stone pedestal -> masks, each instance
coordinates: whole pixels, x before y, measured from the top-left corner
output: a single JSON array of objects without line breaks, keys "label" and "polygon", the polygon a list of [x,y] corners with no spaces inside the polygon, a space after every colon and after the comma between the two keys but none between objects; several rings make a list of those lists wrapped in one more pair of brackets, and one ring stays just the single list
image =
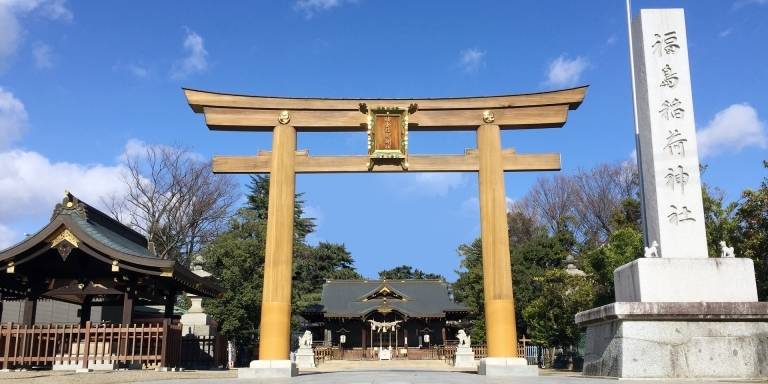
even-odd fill
[{"label": "stone pedestal", "polygon": [[768,303],[748,302],[725,303],[721,302],[656,303],[619,302],[576,314],[576,322],[588,329],[583,374],[593,376],[605,376],[625,378],[689,378],[712,379],[737,378],[761,378],[768,374]]},{"label": "stone pedestal", "polygon": [[299,369],[308,368],[315,368],[315,362],[313,350],[310,348],[299,348],[295,354],[295,361],[296,365]]},{"label": "stone pedestal", "polygon": [[289,378],[298,375],[298,369],[295,363],[289,360],[253,360],[250,364],[249,368],[238,368],[238,378],[243,379],[259,379],[282,378]]},{"label": "stone pedestal", "polygon": [[614,271],[615,291],[616,302],[757,302],[757,292],[753,261],[747,258],[642,258],[621,266]]},{"label": "stone pedestal", "polygon": [[477,369],[477,363],[475,360],[475,355],[471,348],[465,347],[459,347],[456,351],[454,362],[454,367],[459,368],[466,368]]},{"label": "stone pedestal", "polygon": [[82,361],[78,362],[66,363],[56,363],[52,365],[52,370],[57,371],[74,371],[78,373],[84,372],[101,371],[112,371],[118,369],[118,363],[115,361],[110,361],[107,359],[102,364],[101,360],[97,360],[97,362],[89,359],[88,368],[84,368]]},{"label": "stone pedestal", "polygon": [[490,357],[488,358],[481,359],[478,368],[478,374],[488,376],[538,376],[539,374],[537,365],[528,365],[526,358],[508,358]]}]

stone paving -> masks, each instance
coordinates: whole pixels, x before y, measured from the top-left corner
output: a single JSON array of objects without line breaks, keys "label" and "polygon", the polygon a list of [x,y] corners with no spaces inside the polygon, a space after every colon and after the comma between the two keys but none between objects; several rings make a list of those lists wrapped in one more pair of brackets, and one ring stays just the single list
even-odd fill
[{"label": "stone paving", "polygon": [[[510,383],[531,384],[535,383],[550,384],[609,384],[616,381],[611,379],[582,377],[578,373],[541,370],[541,377],[525,378],[489,378],[469,372],[452,371],[445,364],[437,365],[422,362],[410,367],[389,367],[385,364],[357,367],[351,364],[335,367],[326,365],[325,369],[304,370],[302,374],[290,379],[248,380],[236,379],[236,371],[198,371],[176,372],[132,371],[98,372],[76,374],[71,372],[33,371],[0,373],[0,384],[40,384],[45,383],[68,384],[110,384],[139,382],[149,384],[211,384],[218,383],[241,384],[280,383],[293,384],[317,384],[321,383],[342,384],[421,384],[430,383],[453,384],[486,383],[492,384]],[[622,379],[622,383],[652,384],[657,383],[686,383],[699,382],[702,380],[675,380],[665,381],[653,380],[631,381]],[[712,380],[708,383],[768,383],[768,379],[761,381]]]},{"label": "stone paving", "polygon": [[[426,384],[438,383],[442,384],[497,383],[534,384],[532,383],[555,384],[609,384],[616,381],[611,379],[589,378],[578,376],[561,376],[557,375],[523,378],[489,378],[472,373],[437,371],[411,370],[401,370],[395,369],[386,371],[374,370],[353,370],[344,372],[308,373],[289,379],[253,380],[234,379],[228,380],[178,380],[150,382],[154,384],[174,384],[178,383],[191,384],[236,383],[240,384],[261,383],[310,384],[330,383],[335,384]],[[622,383],[639,383],[643,384],[681,382],[687,383],[700,381],[697,380],[673,381],[662,381],[648,380],[636,381],[622,380]],[[739,381],[724,381],[711,381],[712,382],[740,382]]]}]

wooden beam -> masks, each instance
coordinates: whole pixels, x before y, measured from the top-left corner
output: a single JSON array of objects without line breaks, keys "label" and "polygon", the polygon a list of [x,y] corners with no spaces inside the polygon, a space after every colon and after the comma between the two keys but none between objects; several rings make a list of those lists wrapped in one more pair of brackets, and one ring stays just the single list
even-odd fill
[{"label": "wooden beam", "polygon": [[[304,152],[298,152],[296,156],[295,173],[356,173],[379,172],[404,172],[400,165],[377,165],[369,172],[367,165],[369,156],[310,156]],[[469,150],[463,155],[411,155],[408,159],[408,172],[477,172],[479,168],[479,159],[476,150]],[[560,170],[560,157],[559,153],[519,154],[511,149],[502,151],[502,167],[504,171],[537,171]],[[213,172],[218,173],[232,173],[236,174],[257,173],[269,173],[271,165],[271,152],[262,152],[255,156],[214,156],[213,161]]]},{"label": "wooden beam", "polygon": [[[271,131],[278,120],[279,110],[203,107],[206,123],[211,130],[236,131]],[[548,128],[562,127],[566,122],[569,108],[567,104],[555,105],[493,109],[495,123],[503,129]],[[317,110],[290,111],[290,123],[299,131],[309,132],[340,131],[350,132],[367,130],[367,116],[359,111]],[[409,117],[409,130],[414,131],[449,130],[474,130],[483,123],[483,110],[460,109],[458,110],[420,110]]]},{"label": "wooden beam", "polygon": [[576,109],[582,102],[586,93],[587,86],[575,88],[537,93],[493,96],[446,98],[401,99],[354,99],[304,98],[253,96],[219,93],[189,89],[183,89],[189,104],[195,112],[201,113],[204,107],[212,107],[287,110],[336,110],[357,111],[360,103],[366,103],[369,107],[388,106],[397,106],[406,108],[412,103],[418,104],[420,110],[487,109],[564,104],[568,105],[570,109]]}]

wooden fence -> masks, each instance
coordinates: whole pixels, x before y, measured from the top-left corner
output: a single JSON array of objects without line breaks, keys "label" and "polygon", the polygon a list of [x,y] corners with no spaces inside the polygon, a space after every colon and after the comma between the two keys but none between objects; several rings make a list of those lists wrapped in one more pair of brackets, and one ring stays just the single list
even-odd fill
[{"label": "wooden fence", "polygon": [[227,342],[225,338],[220,336],[198,336],[189,334],[182,337],[181,346],[181,355],[180,366],[186,369],[205,369],[226,368],[228,363],[227,348]]},{"label": "wooden fence", "polygon": [[122,325],[110,324],[92,324],[88,322],[83,326],[76,324],[45,324],[28,326],[10,323],[0,325],[0,361],[4,370],[22,367],[51,367],[55,365],[76,366],[80,368],[88,368],[89,364],[116,364],[131,367],[178,367],[180,363],[181,339],[182,325],[171,324],[166,318],[162,323]]}]

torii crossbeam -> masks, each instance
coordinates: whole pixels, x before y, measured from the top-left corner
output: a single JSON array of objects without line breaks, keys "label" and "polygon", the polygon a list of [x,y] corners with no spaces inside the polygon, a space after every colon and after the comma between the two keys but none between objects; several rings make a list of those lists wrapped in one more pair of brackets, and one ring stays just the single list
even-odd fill
[{"label": "torii crossbeam", "polygon": [[[364,172],[478,172],[484,283],[484,300],[489,357],[517,358],[517,342],[511,274],[504,180],[505,171],[560,170],[560,154],[520,154],[501,147],[500,129],[557,128],[565,124],[569,110],[575,110],[585,98],[586,86],[549,92],[485,97],[414,99],[349,99],[291,98],[233,95],[185,89],[185,94],[193,111],[204,114],[207,126],[212,130],[247,131],[273,131],[272,152],[261,152],[254,156],[214,156],[213,171],[219,173],[270,173],[270,185],[259,352],[259,360],[285,360],[289,358],[295,173]],[[306,151],[296,152],[296,132],[368,132],[368,156],[310,156]],[[455,155],[409,155],[407,131],[464,131],[477,130],[477,148]]]}]

